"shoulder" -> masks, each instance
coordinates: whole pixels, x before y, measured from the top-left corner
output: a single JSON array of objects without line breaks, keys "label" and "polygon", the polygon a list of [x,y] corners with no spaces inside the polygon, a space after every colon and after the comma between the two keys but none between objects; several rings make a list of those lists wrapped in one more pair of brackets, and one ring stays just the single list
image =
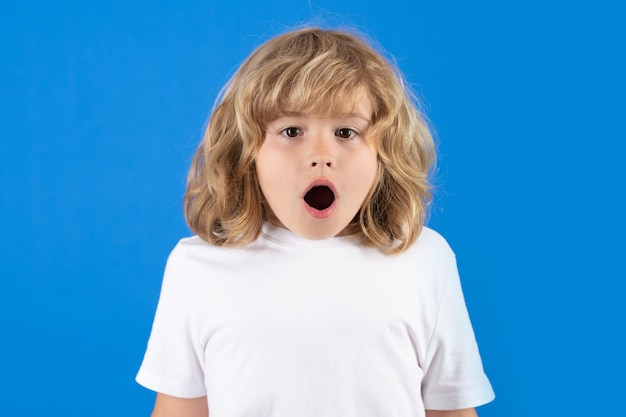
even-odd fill
[{"label": "shoulder", "polygon": [[436,231],[428,227],[424,226],[422,229],[420,234],[416,241],[407,249],[407,253],[414,255],[427,256],[427,257],[434,260],[442,258],[447,259],[455,257],[454,252],[444,237]]},{"label": "shoulder", "polygon": [[171,252],[170,256],[181,256],[190,254],[196,251],[204,251],[213,248],[217,248],[217,246],[211,244],[203,240],[197,235],[192,235],[194,236],[185,237],[179,240]]},{"label": "shoulder", "polygon": [[410,271],[412,276],[419,278],[420,285],[432,285],[434,291],[442,290],[450,281],[458,276],[456,258],[455,254],[445,238],[435,230],[424,226],[419,237],[407,250],[399,255],[399,263],[405,270]]},{"label": "shoulder", "polygon": [[424,226],[416,242],[422,242],[422,244],[429,244],[440,247],[450,249],[449,245],[445,238],[438,232],[431,228],[426,226]]},{"label": "shoulder", "polygon": [[209,243],[203,240],[198,236],[192,236],[181,239],[171,251],[168,257],[165,270],[165,278],[177,281],[192,281],[214,275],[232,266],[244,262],[246,258],[247,247],[234,248],[217,246]]},{"label": "shoulder", "polygon": [[202,240],[199,236],[195,235],[180,239],[171,252],[168,258],[168,264],[179,265],[189,263],[215,262],[220,260],[231,259],[234,257],[241,257],[243,252],[245,252],[245,248],[237,247],[233,248],[214,245]]},{"label": "shoulder", "polygon": [[206,256],[207,251],[211,252],[214,246],[204,241],[198,236],[193,236],[180,239],[171,251],[168,257],[167,266],[168,268],[179,267],[177,268],[183,267],[187,263],[198,257]]}]

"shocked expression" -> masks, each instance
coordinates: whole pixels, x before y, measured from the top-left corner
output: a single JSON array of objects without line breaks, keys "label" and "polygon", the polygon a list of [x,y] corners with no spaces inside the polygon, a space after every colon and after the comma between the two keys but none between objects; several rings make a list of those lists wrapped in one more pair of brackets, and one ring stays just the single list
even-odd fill
[{"label": "shocked expression", "polygon": [[336,115],[322,117],[306,113],[289,113],[278,118],[268,124],[264,141],[257,154],[256,169],[261,189],[270,209],[269,220],[279,226],[284,227],[306,239],[325,239],[341,234],[358,212],[374,183],[377,172],[377,155],[367,138],[372,110],[369,100],[362,99],[348,112]]}]

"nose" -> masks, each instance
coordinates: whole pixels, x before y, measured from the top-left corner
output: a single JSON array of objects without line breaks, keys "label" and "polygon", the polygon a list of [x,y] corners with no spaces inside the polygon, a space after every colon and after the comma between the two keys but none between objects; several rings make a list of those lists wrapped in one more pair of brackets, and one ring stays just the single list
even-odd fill
[{"label": "nose", "polygon": [[332,168],[336,165],[332,143],[328,138],[324,138],[321,135],[311,139],[310,151],[308,159],[309,166],[314,168],[317,167],[325,167]]},{"label": "nose", "polygon": [[[321,164],[326,166],[331,168],[332,164],[330,161],[325,161],[327,162],[322,162]],[[321,163],[319,163],[315,161],[314,160],[311,164],[312,168],[313,167],[319,166],[317,165]]]}]

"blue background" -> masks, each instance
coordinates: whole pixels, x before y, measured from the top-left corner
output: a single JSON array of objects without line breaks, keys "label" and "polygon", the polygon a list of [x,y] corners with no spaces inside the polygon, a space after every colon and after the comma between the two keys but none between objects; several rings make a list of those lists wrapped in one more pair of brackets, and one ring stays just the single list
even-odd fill
[{"label": "blue background", "polygon": [[0,15],[0,391],[2,416],[149,416],[154,395],[133,382],[148,337],[167,255],[179,238],[188,235],[181,208],[186,172],[217,92],[238,65],[262,40],[307,21],[355,27],[376,39],[397,62],[423,100],[440,142],[436,197],[430,224],[445,235],[457,253],[467,300],[486,368],[499,397],[479,410],[481,417],[617,415],[623,409],[625,364],[624,325],[624,182],[625,12],[616,2],[538,1],[293,1],[89,1],[7,1]]}]

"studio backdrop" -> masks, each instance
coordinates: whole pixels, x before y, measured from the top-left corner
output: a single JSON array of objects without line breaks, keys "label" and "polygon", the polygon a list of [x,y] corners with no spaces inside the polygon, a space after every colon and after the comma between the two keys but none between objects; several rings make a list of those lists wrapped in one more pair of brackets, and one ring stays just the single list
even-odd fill
[{"label": "studio backdrop", "polygon": [[266,39],[301,25],[351,28],[374,40],[405,74],[433,127],[438,146],[435,194],[428,224],[446,237],[456,254],[466,298],[486,370],[498,398],[478,411],[482,417],[619,415],[624,389],[624,242],[624,123],[626,19],[622,3],[605,1],[331,1],[327,0],[225,1],[32,1],[4,3],[0,20],[0,414],[8,416],[119,417],[149,415],[155,395],[133,382],[148,339],[167,255],[179,239],[190,235],[181,210],[186,174],[218,92],[246,56]]}]

